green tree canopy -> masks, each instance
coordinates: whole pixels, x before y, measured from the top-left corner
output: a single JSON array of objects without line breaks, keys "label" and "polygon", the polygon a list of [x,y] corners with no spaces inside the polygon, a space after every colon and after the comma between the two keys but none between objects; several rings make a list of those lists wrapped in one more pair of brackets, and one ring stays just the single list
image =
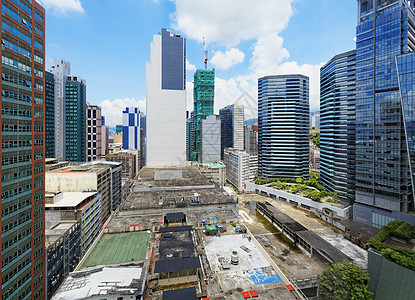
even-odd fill
[{"label": "green tree canopy", "polygon": [[319,295],[322,299],[333,300],[343,300],[347,299],[354,300],[361,300],[372,299],[372,293],[368,291],[367,283],[370,277],[355,264],[346,260],[341,264],[335,264],[331,265],[327,264],[319,280]]},{"label": "green tree canopy", "polygon": [[316,190],[312,190],[314,191],[311,194],[312,201],[313,200],[319,202],[320,202],[321,198],[320,192]]}]

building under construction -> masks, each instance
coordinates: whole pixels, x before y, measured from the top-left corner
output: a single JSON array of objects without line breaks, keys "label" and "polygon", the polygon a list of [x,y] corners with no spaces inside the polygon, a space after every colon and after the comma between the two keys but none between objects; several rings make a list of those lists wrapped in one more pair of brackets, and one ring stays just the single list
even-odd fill
[{"label": "building under construction", "polygon": [[193,151],[191,157],[192,161],[201,161],[200,153],[202,140],[201,133],[201,121],[205,119],[209,115],[213,115],[214,111],[214,92],[215,70],[199,69],[194,73],[194,120],[193,124],[194,128],[193,143]]}]

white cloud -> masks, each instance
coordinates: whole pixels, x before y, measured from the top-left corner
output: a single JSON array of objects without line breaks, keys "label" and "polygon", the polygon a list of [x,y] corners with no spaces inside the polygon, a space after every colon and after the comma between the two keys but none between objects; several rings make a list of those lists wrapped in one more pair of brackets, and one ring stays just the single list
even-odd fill
[{"label": "white cloud", "polygon": [[112,101],[108,100],[108,99],[103,101],[98,105],[102,107],[102,113],[106,119],[106,125],[113,127],[114,126],[122,123],[122,113],[126,107],[139,107],[141,111],[145,111],[145,100],[136,100],[134,97],[132,98],[116,99]]},{"label": "white cloud", "polygon": [[319,110],[320,96],[320,69],[323,64],[315,65],[306,64],[300,65],[294,61],[288,61],[281,64],[275,64],[272,66],[265,72],[261,70],[255,70],[249,75],[238,76],[233,79],[237,84],[237,86],[240,90],[240,92],[247,91],[256,99],[258,93],[257,88],[258,78],[268,75],[301,74],[310,77],[309,93],[310,109],[314,111]]},{"label": "white cloud", "polygon": [[[233,79],[226,80],[216,77],[215,78],[215,93],[214,110],[217,115],[219,110],[227,105],[234,103],[241,94],[241,91],[239,87],[237,82]],[[193,91],[194,83],[189,81],[186,83],[187,95],[187,111],[193,111]]]},{"label": "white cloud", "polygon": [[245,0],[212,0],[208,1],[202,0],[172,0],[176,5],[176,11],[172,17],[173,27],[190,38],[202,42],[202,38],[206,37],[207,42],[227,47],[225,52],[217,51],[211,61],[215,67],[225,69],[244,60],[244,54],[238,48],[231,48],[246,40],[254,40],[252,44],[252,54],[247,74],[235,75],[227,81],[216,77],[215,92],[215,111],[229,104],[233,104],[245,90],[257,101],[257,79],[266,75],[301,74],[310,77],[310,106],[311,110],[319,109],[319,70],[322,65],[298,64],[295,60],[290,60],[290,53],[283,45],[283,39],[279,34],[287,26],[293,11],[291,4],[294,0],[259,0],[255,1]]},{"label": "white cloud", "polygon": [[196,69],[197,69],[195,65],[191,64],[186,58],[186,71],[196,71]]},{"label": "white cloud", "polygon": [[219,69],[227,70],[228,69],[232,66],[243,62],[245,57],[245,55],[243,52],[236,48],[231,48],[233,49],[227,50],[224,52],[220,51],[216,51],[212,59],[211,60],[212,65]]},{"label": "white cloud", "polygon": [[226,80],[216,77],[215,80],[215,112],[218,113],[220,109],[226,106],[226,105],[233,104],[241,94],[241,90],[236,80],[232,78],[228,80]]},{"label": "white cloud", "polygon": [[84,11],[80,0],[45,0],[41,1],[44,3],[46,9],[50,9],[53,10],[58,13],[64,14],[70,11],[78,12],[83,13]]},{"label": "white cloud", "polygon": [[256,38],[274,33],[280,32],[286,27],[293,12],[291,4],[292,0],[229,0],[225,1],[221,0],[172,0],[176,5],[176,12],[172,15],[173,27],[190,38],[197,40],[201,42],[204,36],[208,43],[216,43],[230,47],[237,45],[241,41]]},{"label": "white cloud", "polygon": [[287,49],[283,48],[283,38],[275,34],[270,34],[270,35],[259,37],[254,45],[253,55],[251,61],[251,69],[255,70],[256,73],[261,73],[272,72],[278,64],[279,64],[290,57],[290,55]]}]

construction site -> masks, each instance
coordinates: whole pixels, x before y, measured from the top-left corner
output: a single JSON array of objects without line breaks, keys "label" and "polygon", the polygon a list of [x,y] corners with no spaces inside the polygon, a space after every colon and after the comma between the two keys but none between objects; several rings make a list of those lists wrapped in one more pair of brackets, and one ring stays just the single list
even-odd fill
[{"label": "construction site", "polygon": [[[197,69],[194,75],[194,98],[193,135],[191,160],[201,162],[201,156],[200,158],[202,140],[201,129],[202,120],[206,119],[210,115],[214,115],[214,95],[215,87],[214,89],[215,79],[215,70]],[[205,59],[205,64],[207,61]]]},{"label": "construction site", "polygon": [[243,299],[249,297],[263,299],[296,299],[300,292],[295,290],[285,276],[247,230],[238,221],[238,217],[231,222],[219,223],[197,227],[187,225],[187,219],[184,213],[168,213],[165,217],[165,222],[154,235],[154,241],[151,253],[149,268],[148,299],[167,299],[172,291],[176,298],[170,299]]},{"label": "construction site", "polygon": [[90,271],[108,272],[101,268],[138,268],[142,270],[134,276],[141,284],[131,290],[133,294],[141,294],[148,300],[181,299],[191,300],[204,299],[305,299],[316,296],[317,281],[323,270],[325,262],[340,262],[344,259],[352,260],[363,268],[367,267],[367,252],[348,241],[321,220],[278,200],[255,194],[235,194],[222,188],[199,173],[198,169],[190,167],[143,168],[134,182],[126,200],[107,222],[101,234],[75,270],[91,277]]}]

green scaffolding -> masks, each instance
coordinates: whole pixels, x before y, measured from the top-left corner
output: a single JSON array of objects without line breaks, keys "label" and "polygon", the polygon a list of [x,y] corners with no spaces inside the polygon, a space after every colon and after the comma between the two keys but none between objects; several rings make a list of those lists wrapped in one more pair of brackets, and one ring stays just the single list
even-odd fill
[{"label": "green scaffolding", "polygon": [[213,70],[198,69],[194,75],[194,138],[193,151],[191,157],[192,161],[201,161],[200,153],[201,147],[201,121],[205,119],[209,115],[213,115],[214,111],[214,92],[215,72],[214,68]]}]

